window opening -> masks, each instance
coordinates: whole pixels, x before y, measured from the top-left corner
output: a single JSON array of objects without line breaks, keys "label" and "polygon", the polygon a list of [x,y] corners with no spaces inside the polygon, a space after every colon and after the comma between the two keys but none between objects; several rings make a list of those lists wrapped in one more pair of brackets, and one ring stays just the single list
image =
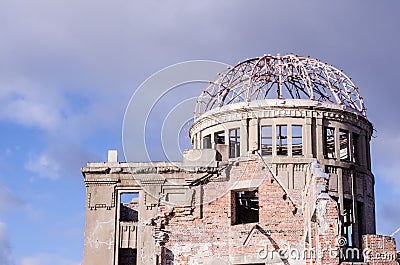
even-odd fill
[{"label": "window opening", "polygon": [[118,264],[121,265],[133,265],[137,264],[137,249],[129,248],[119,248],[119,255]]},{"label": "window opening", "polygon": [[232,158],[239,157],[240,155],[240,129],[238,128],[236,128],[229,131],[229,157]]},{"label": "window opening", "polygon": [[335,158],[335,128],[325,127],[324,134],[324,154],[326,158]]},{"label": "window opening", "polygon": [[353,217],[352,201],[348,199],[345,199],[344,201],[343,222],[344,234],[347,239],[347,246],[351,247],[352,245],[353,247],[353,235],[352,231]]},{"label": "window opening", "polygon": [[365,136],[366,153],[367,165],[368,169],[371,170],[371,163],[370,148],[370,140],[369,142],[370,138],[367,136]]},{"label": "window opening", "polygon": [[302,126],[300,125],[293,125],[292,128],[292,155],[295,156],[299,156],[303,155],[302,134]]},{"label": "window opening", "polygon": [[287,126],[285,125],[277,125],[276,128],[276,141],[277,151],[277,155],[286,155],[288,154],[287,149],[288,151],[287,144]]},{"label": "window opening", "polygon": [[359,149],[360,147],[360,142],[359,144],[360,139],[359,135],[357,133],[353,133],[352,135],[353,141],[353,162],[357,164],[360,164],[360,153]]},{"label": "window opening", "polygon": [[365,233],[364,222],[364,203],[362,202],[357,202],[357,217],[358,229],[358,233],[359,237],[358,238],[358,243],[360,247],[362,244],[362,235],[366,234]]},{"label": "window opening", "polygon": [[210,149],[212,148],[211,143],[211,135],[205,135],[207,136],[203,137],[203,149]]},{"label": "window opening", "polygon": [[138,192],[135,192],[131,193],[121,193],[120,198],[120,221],[127,222],[137,222],[138,220],[138,212],[139,194]]},{"label": "window opening", "polygon": [[347,161],[349,160],[349,132],[345,130],[340,129],[339,132],[340,151],[340,160]]},{"label": "window opening", "polygon": [[225,144],[225,132],[223,131],[218,131],[220,132],[216,132],[214,135],[214,139],[216,144]]},{"label": "window opening", "polygon": [[240,224],[258,222],[259,220],[259,209],[258,190],[252,191],[240,191],[234,192],[235,200],[235,220],[236,220],[235,224]]},{"label": "window opening", "polygon": [[268,125],[269,126],[262,126],[261,129],[261,155],[264,156],[271,156],[272,154],[272,126]]}]

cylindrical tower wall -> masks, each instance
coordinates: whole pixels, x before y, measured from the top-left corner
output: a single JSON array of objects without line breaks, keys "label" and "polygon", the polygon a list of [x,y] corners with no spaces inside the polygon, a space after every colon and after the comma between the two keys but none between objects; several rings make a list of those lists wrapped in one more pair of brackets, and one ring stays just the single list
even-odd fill
[{"label": "cylindrical tower wall", "polygon": [[312,100],[296,99],[288,100],[263,100],[246,103],[231,104],[206,112],[196,120],[189,132],[195,149],[217,149],[217,159],[221,161],[237,160],[245,157],[250,153],[258,152],[270,166],[273,172],[292,193],[300,198],[307,180],[306,169],[315,159],[330,177],[329,182],[328,192],[338,203],[341,215],[341,233],[348,238],[350,244],[354,246],[361,246],[361,235],[375,233],[374,192],[374,177],[371,170],[369,146],[373,128],[371,123],[363,116],[358,113],[343,109],[343,106],[334,103],[318,102]]}]

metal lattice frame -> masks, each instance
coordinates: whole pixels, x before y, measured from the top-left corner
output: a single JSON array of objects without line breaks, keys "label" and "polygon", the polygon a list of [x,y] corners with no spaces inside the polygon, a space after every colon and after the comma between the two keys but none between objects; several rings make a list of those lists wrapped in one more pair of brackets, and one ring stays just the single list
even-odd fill
[{"label": "metal lattice frame", "polygon": [[207,111],[224,105],[242,102],[248,102],[265,99],[282,99],[286,98],[299,99],[307,99],[319,101],[333,102],[353,109],[365,116],[366,112],[362,97],[359,94],[357,88],[351,80],[341,71],[332,66],[313,58],[298,56],[291,54],[281,56],[278,54],[277,56],[265,55],[261,57],[246,60],[220,74],[216,81],[210,83],[203,91],[198,99],[195,112],[196,118]]}]

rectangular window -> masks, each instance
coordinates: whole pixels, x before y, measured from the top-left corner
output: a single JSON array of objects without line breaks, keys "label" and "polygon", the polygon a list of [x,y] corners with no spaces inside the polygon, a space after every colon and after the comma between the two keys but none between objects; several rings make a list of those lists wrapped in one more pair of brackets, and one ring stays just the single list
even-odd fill
[{"label": "rectangular window", "polygon": [[129,192],[127,193],[121,193],[120,198],[120,221],[127,222],[138,222],[138,213],[139,193],[137,192]]},{"label": "rectangular window", "polygon": [[366,135],[365,138],[366,155],[366,157],[367,161],[366,159],[368,169],[371,170],[371,162],[370,145],[370,140],[369,136]]},{"label": "rectangular window", "polygon": [[351,200],[349,199],[344,199],[344,203],[343,220],[343,225],[344,235],[346,236],[347,240],[347,246],[353,246],[353,235],[352,231],[353,217],[353,205]]},{"label": "rectangular window", "polygon": [[132,265],[137,264],[137,249],[129,248],[120,248],[119,251],[119,259],[118,264],[121,265]]},{"label": "rectangular window", "polygon": [[270,126],[262,126],[261,129],[261,155],[264,156],[271,156],[272,154],[272,126],[268,125]]},{"label": "rectangular window", "polygon": [[302,126],[300,125],[292,125],[292,155],[295,156],[299,156],[303,155],[303,150],[302,137]]},{"label": "rectangular window", "polygon": [[326,127],[324,129],[324,154],[326,158],[335,158],[335,130],[334,128]]},{"label": "rectangular window", "polygon": [[212,148],[211,143],[211,135],[206,135],[208,136],[203,137],[203,149],[210,149]]},{"label": "rectangular window", "polygon": [[240,155],[240,129],[238,128],[234,128],[236,129],[231,129],[229,132],[229,157],[232,158],[239,157]]},{"label": "rectangular window", "polygon": [[259,209],[258,190],[252,191],[240,191],[234,192],[235,206],[235,224],[253,223],[259,221]]},{"label": "rectangular window", "polygon": [[287,137],[287,126],[285,125],[277,125],[276,128],[276,141],[277,155],[287,155],[288,153],[288,149],[287,144],[288,146]]},{"label": "rectangular window", "polygon": [[345,130],[340,129],[339,132],[340,151],[340,160],[347,161],[349,160],[349,132]]},{"label": "rectangular window", "polygon": [[357,202],[357,214],[358,232],[359,236],[358,237],[358,243],[360,247],[362,244],[362,236],[360,236],[365,234],[364,221],[364,203],[362,202]]},{"label": "rectangular window", "polygon": [[223,131],[218,131],[220,132],[216,132],[214,135],[214,139],[216,144],[225,144],[225,132]]},{"label": "rectangular window", "polygon": [[360,149],[360,142],[359,144],[360,139],[359,135],[357,133],[353,133],[352,135],[353,145],[353,162],[357,164],[360,164],[360,152],[359,147]]}]

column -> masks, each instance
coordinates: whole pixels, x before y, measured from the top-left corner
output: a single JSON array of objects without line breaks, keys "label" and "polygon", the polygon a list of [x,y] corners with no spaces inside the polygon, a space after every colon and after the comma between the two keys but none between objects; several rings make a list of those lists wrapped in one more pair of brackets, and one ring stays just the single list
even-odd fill
[{"label": "column", "polygon": [[258,144],[259,140],[258,133],[258,118],[251,118],[249,122],[249,151],[257,151],[259,146]]}]

